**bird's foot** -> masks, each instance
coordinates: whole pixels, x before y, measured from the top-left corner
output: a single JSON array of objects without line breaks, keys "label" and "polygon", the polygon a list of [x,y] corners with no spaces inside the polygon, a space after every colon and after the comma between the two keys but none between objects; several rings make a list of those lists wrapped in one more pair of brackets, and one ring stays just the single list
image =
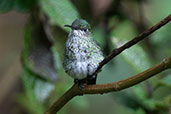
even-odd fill
[{"label": "bird's foot", "polygon": [[96,75],[94,76],[90,76],[92,77],[88,76],[87,79],[87,85],[91,85],[96,84],[96,80],[97,76]]},{"label": "bird's foot", "polygon": [[78,82],[78,86],[81,90],[83,88],[87,85],[87,81],[84,79],[80,80],[76,79],[74,79],[74,83],[76,83],[77,84]]},{"label": "bird's foot", "polygon": [[79,82],[79,80],[78,79],[74,79],[74,82],[75,84]]}]

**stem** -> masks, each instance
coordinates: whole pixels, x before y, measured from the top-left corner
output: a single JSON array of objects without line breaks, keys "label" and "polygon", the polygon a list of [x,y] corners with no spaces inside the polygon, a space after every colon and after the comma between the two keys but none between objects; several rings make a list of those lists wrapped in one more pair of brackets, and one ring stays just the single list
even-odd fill
[{"label": "stem", "polygon": [[[61,97],[44,113],[46,114],[55,114],[68,102],[74,97],[78,95],[89,94],[100,94],[107,93],[109,92],[122,90],[128,88],[137,84],[159,73],[167,69],[170,69],[171,67],[171,58],[167,58],[169,59],[166,59],[162,62],[141,73],[127,79],[119,81],[119,82],[110,83],[106,84],[90,85],[85,86],[83,89],[78,88],[78,86],[79,85],[75,84]],[[126,49],[134,45],[145,38],[146,37],[166,24],[171,20],[171,14],[165,18],[157,24],[142,33],[141,34],[125,44],[119,48],[113,50],[112,53],[107,56],[99,65],[97,69],[93,75],[97,74],[101,68],[113,58],[119,54]]]},{"label": "stem", "polygon": [[78,88],[78,86],[79,85],[75,84],[61,97],[44,113],[47,114],[55,114],[68,102],[74,97],[78,95],[91,94],[101,94],[110,92],[119,91],[128,88],[137,84],[149,78],[150,78],[155,75],[167,69],[170,69],[171,67],[171,58],[167,58],[169,59],[166,59],[162,62],[161,63],[154,66],[141,73],[131,77],[124,80],[119,81],[117,82],[104,84],[92,85],[88,85],[82,89]]},{"label": "stem", "polygon": [[44,114],[56,114],[56,112],[57,112],[69,101],[75,96],[77,95],[77,91],[76,93],[77,90],[76,90],[78,86],[77,87],[75,83],[66,93],[59,98],[60,99],[56,101]]},{"label": "stem", "polygon": [[169,22],[170,22],[171,18],[171,14],[169,15],[158,23],[142,33],[138,36],[134,38],[125,44],[120,47],[113,50],[112,53],[107,56],[99,65],[97,69],[92,75],[94,75],[98,73],[103,66],[116,56],[118,55],[123,51],[128,48],[129,48],[145,38],[151,34],[155,31],[157,30]]},{"label": "stem", "polygon": [[150,78],[155,75],[167,69],[170,69],[171,67],[171,58],[167,58],[169,59],[162,60],[164,61],[152,67],[143,72],[131,77],[127,79],[116,82],[105,84],[92,85],[88,85],[79,92],[81,94],[100,94],[116,91],[122,90],[128,88],[137,84],[149,78]]}]

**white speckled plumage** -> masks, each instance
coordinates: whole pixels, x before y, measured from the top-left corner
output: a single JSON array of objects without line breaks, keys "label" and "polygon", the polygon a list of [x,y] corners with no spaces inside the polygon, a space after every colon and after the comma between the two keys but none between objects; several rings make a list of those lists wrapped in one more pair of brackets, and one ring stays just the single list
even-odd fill
[{"label": "white speckled plumage", "polygon": [[96,41],[93,40],[90,30],[91,28],[89,24],[85,20],[81,19],[77,19],[70,25],[65,25],[65,27],[67,27],[71,28],[71,30],[69,34],[68,39],[66,42],[65,50],[64,55],[63,65],[65,70],[69,75],[75,79],[81,80],[87,78],[87,84],[95,84],[96,78],[96,76],[92,77],[89,76],[93,74],[91,73],[94,73],[98,66],[100,62],[104,59],[103,54],[100,48],[97,44]]},{"label": "white speckled plumage", "polygon": [[92,38],[91,34],[92,33],[87,30],[74,30],[74,29],[70,31],[66,45],[64,55],[64,59],[63,64],[64,68],[69,75],[75,79],[79,79],[79,80],[87,78],[87,76],[88,76],[95,72],[100,62],[104,59],[103,54],[100,48],[97,44]]}]

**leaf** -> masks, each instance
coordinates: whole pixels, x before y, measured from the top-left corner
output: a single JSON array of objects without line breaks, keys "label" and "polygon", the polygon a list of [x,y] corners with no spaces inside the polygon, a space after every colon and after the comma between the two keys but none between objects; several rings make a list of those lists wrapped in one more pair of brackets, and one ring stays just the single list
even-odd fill
[{"label": "leaf", "polygon": [[76,9],[72,3],[68,0],[39,0],[40,6],[42,9],[50,19],[50,20],[52,24],[53,25],[57,25],[59,26],[66,31],[69,31],[69,29],[64,28],[64,25],[67,24],[71,24],[75,19],[79,17],[79,15]]},{"label": "leaf", "polygon": [[167,107],[167,103],[163,100],[162,102],[162,100],[158,100],[154,98],[154,94],[153,92],[153,97],[151,98],[148,97],[146,91],[140,86],[134,86],[133,89],[132,89],[134,93],[136,98],[139,102],[139,103],[143,104],[141,105],[147,108],[147,109],[154,110],[158,110],[160,109],[158,108],[163,109]]},{"label": "leaf", "polygon": [[[150,42],[152,45],[152,49],[153,47],[155,51],[156,50],[155,56],[160,60],[167,57],[170,57],[171,53],[170,49],[171,47],[170,43],[171,41],[170,35],[171,27],[171,23],[168,23],[163,27],[156,31],[155,33],[151,34]],[[165,0],[165,2],[164,2],[160,0],[150,0],[150,2],[145,6],[145,10],[144,14],[147,21],[148,19],[149,24],[151,24],[151,26],[157,23],[162,19],[170,14],[171,10],[170,6],[171,2],[171,0]]]},{"label": "leaf", "polygon": [[104,29],[99,28],[101,27],[95,27],[97,28],[93,28],[93,32],[91,33],[93,33],[93,37],[100,45],[100,46],[104,47],[106,45],[105,42],[105,34],[103,30]]},{"label": "leaf", "polygon": [[56,48],[55,47],[54,45],[51,49],[53,54],[54,62],[55,68],[58,69],[62,68],[62,65],[59,54]]},{"label": "leaf", "polygon": [[170,57],[171,53],[170,49],[171,47],[170,43],[171,41],[170,35],[171,27],[171,23],[168,23],[167,25],[160,29],[151,36],[152,37],[151,39],[151,43],[154,49],[157,50],[157,55],[155,55],[159,58],[160,57],[162,59],[168,57]]},{"label": "leaf", "polygon": [[36,0],[13,0],[16,1],[14,7],[16,10],[22,12],[26,12],[31,11],[31,10],[35,4],[36,2]]},{"label": "leaf", "polygon": [[34,76],[28,72],[23,67],[22,80],[24,89],[24,93],[22,93],[18,98],[20,99],[18,99],[21,104],[30,112],[34,114],[37,114],[35,113],[39,114],[43,112],[44,110],[41,104],[40,105],[36,99],[34,92],[34,84],[36,80],[36,76]]},{"label": "leaf", "polygon": [[135,113],[136,114],[146,114],[144,110],[140,108],[136,110]]},{"label": "leaf", "polygon": [[43,104],[44,102],[49,96],[51,92],[54,88],[54,84],[41,79],[28,72],[27,71],[25,68],[23,68],[22,79],[23,84],[25,92],[21,94],[18,97],[19,104],[20,102],[30,113],[35,114],[42,114],[45,110],[44,104]]},{"label": "leaf", "polygon": [[36,75],[41,78],[43,78],[47,80],[56,81],[57,79],[57,72],[55,67],[53,63],[54,63],[53,56],[50,47],[51,46],[48,40],[47,39],[42,27],[38,25],[35,24],[33,27],[30,25],[28,25],[28,27],[26,29],[23,46],[22,61],[22,63],[25,68],[26,69],[34,75]]},{"label": "leaf", "polygon": [[171,74],[163,78],[159,81],[159,84],[166,86],[171,87]]},{"label": "leaf", "polygon": [[[125,50],[120,54],[123,59],[131,66],[132,70],[133,70],[138,73],[143,71],[144,70],[145,70],[151,66],[151,64],[150,62],[147,54],[141,46],[140,44],[136,44],[130,48],[126,50]],[[130,40],[132,40],[128,38],[132,38],[136,36],[136,31],[133,26],[129,21],[123,21],[114,31],[113,30],[111,35],[112,37],[112,42],[115,47],[119,47],[121,46]],[[128,101],[132,99],[134,99],[132,106],[136,105],[137,106],[136,108],[144,107],[152,109],[155,107],[155,103],[148,101],[149,100],[147,96],[146,90],[142,87],[138,85],[132,88],[132,91],[131,96],[134,96],[134,98],[128,97],[126,100]]]},{"label": "leaf", "polygon": [[163,18],[170,14],[171,10],[170,6],[171,2],[170,0],[165,0],[165,2],[164,2],[160,0],[150,0],[148,4],[145,8],[145,16],[150,23],[154,24],[156,23]]},{"label": "leaf", "polygon": [[53,89],[54,91],[54,84],[51,83],[43,80],[36,80],[34,87],[34,92],[35,96],[39,103],[43,103],[46,99],[46,97],[47,99],[52,91]]},{"label": "leaf", "polygon": [[147,99],[147,94],[141,86],[134,86],[133,89],[132,89],[136,97],[140,100],[142,100],[142,101]]},{"label": "leaf", "polygon": [[33,74],[27,71],[27,69],[23,68],[23,73],[22,80],[24,87],[26,95],[28,95],[30,97],[34,97],[35,101],[36,102],[40,103],[40,104],[44,102],[54,88],[54,84],[41,79]]},{"label": "leaf", "polygon": [[89,105],[88,99],[85,97],[76,97],[75,100],[74,98],[72,102],[71,102],[74,107],[81,109],[87,109]]},{"label": "leaf", "polygon": [[[45,111],[44,107],[43,107],[39,104],[36,102],[34,101],[36,101],[35,98],[35,97],[30,96],[23,94],[19,94],[17,97],[17,102],[21,104],[28,112],[30,114],[41,114]],[[29,93],[30,95],[33,93]]]},{"label": "leaf", "polygon": [[140,108],[141,106],[142,108],[142,104],[138,102],[140,101],[135,97],[134,93],[133,95],[131,89],[126,90],[128,91],[122,91],[114,94],[114,100],[115,98],[117,102],[118,100],[118,102],[123,104],[123,105],[132,109],[136,109],[135,110]]},{"label": "leaf", "polygon": [[36,2],[36,0],[0,0],[0,13],[5,13],[13,9],[17,9],[15,10],[22,12],[30,11],[32,9]]},{"label": "leaf", "polygon": [[0,0],[0,13],[5,13],[11,10],[12,9],[15,2],[15,0]]},{"label": "leaf", "polygon": [[[139,72],[140,72],[150,67],[151,66],[148,56],[142,47],[138,44],[137,44],[132,47],[128,49],[123,51],[121,54],[121,55],[126,61],[133,69],[134,71]],[[131,23],[127,21],[124,22],[117,28],[112,32],[112,39],[111,39],[114,46],[119,47],[124,44],[130,40],[132,40],[128,38],[132,38],[136,35],[135,31],[136,31],[133,27]]]}]

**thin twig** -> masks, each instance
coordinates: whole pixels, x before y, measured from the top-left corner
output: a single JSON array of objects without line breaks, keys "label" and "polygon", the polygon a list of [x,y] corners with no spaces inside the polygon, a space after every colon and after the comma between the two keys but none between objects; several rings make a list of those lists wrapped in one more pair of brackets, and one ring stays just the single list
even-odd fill
[{"label": "thin twig", "polygon": [[92,75],[94,75],[98,73],[103,66],[116,56],[118,55],[123,51],[128,48],[129,48],[145,38],[151,34],[155,31],[157,30],[166,24],[171,20],[171,14],[169,15],[157,24],[145,31],[138,36],[134,38],[125,44],[120,47],[113,50],[112,53],[107,56],[99,65],[97,69]]},{"label": "thin twig", "polygon": [[[92,85],[88,85],[84,88],[83,89],[79,89],[77,84],[75,84],[61,97],[44,113],[47,114],[55,114],[68,102],[74,97],[78,95],[89,94],[99,94],[107,93],[109,92],[122,90],[137,84],[159,73],[167,69],[171,68],[171,58],[167,58],[169,59],[166,59],[162,62],[160,64],[156,65],[149,69],[141,73],[127,79],[119,81],[119,82],[104,84]],[[116,49],[111,52],[113,53],[110,54],[100,63],[98,68],[94,74],[95,74],[108,62],[113,58],[124,50],[132,46],[152,33],[158,29],[163,26],[171,20],[171,15],[167,16],[167,17],[157,24],[149,29],[145,31],[141,34],[119,48]]]}]

